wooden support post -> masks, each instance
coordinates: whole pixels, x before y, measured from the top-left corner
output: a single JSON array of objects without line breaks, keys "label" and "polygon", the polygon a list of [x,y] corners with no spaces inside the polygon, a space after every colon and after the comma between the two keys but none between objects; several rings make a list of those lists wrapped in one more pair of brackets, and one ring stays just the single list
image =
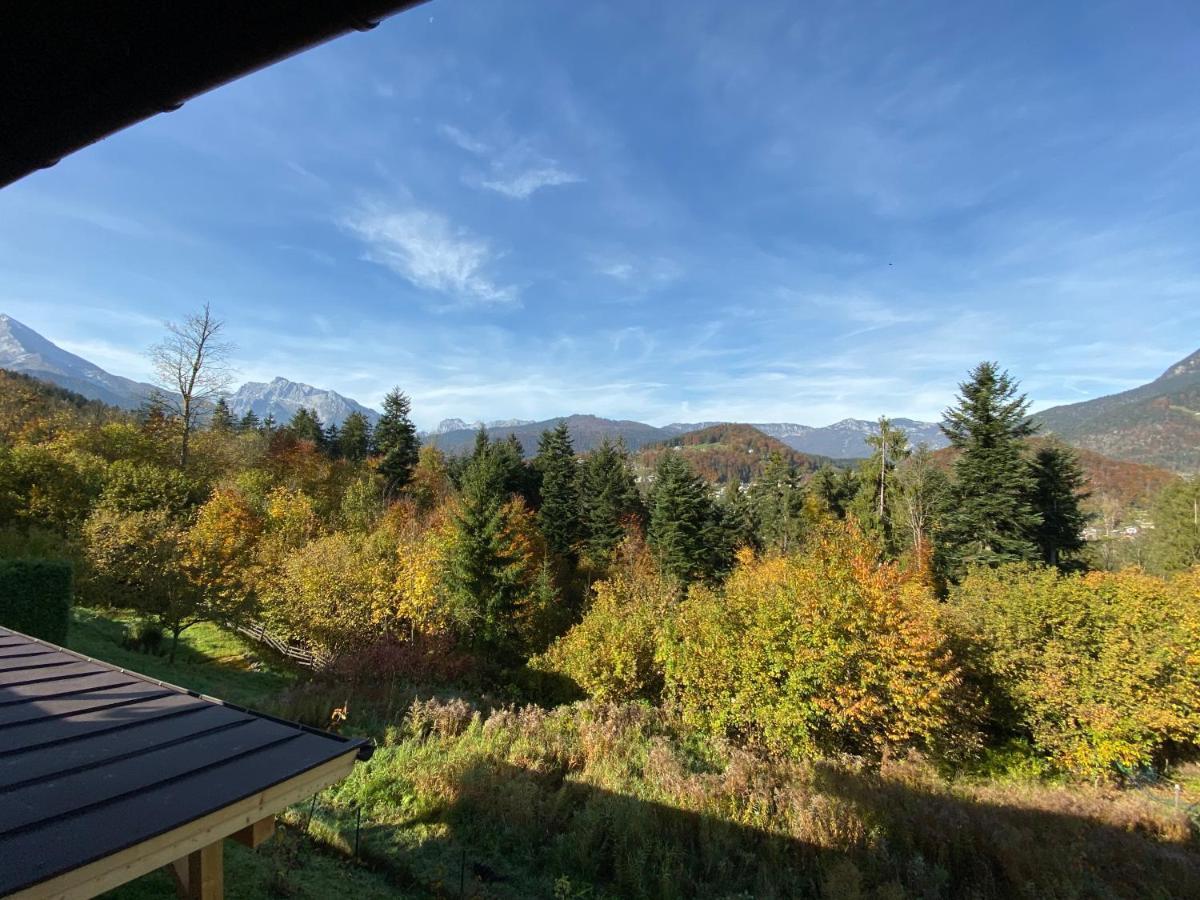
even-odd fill
[{"label": "wooden support post", "polygon": [[184,900],[223,900],[223,840],[218,840],[173,862],[170,867],[176,881],[178,896]]},{"label": "wooden support post", "polygon": [[252,849],[256,848],[267,840],[273,835],[275,826],[275,816],[268,816],[230,835],[232,839]]}]

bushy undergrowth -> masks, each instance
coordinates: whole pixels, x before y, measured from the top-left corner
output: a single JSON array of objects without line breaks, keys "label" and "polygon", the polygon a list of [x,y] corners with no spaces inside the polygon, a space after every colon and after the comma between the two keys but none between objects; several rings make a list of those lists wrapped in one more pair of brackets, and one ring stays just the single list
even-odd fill
[{"label": "bushy undergrowth", "polygon": [[585,702],[548,711],[534,707],[501,709],[485,715],[464,701],[416,703],[374,756],[322,802],[333,811],[325,828],[360,807],[365,824],[360,853],[370,862],[454,895],[462,880],[481,897],[946,897],[1176,897],[1200,895],[1200,860],[1185,817],[1165,806],[1110,788],[1040,786],[1036,783],[948,782],[917,757],[887,761],[872,770],[848,759],[771,761],[680,729],[667,714],[648,705]]},{"label": "bushy undergrowth", "polygon": [[1172,754],[1193,753],[1200,736],[1200,571],[1161,580],[1135,569],[1064,576],[1053,569],[1018,566],[974,570],[952,595],[944,618],[958,639],[960,656],[983,695],[991,699],[992,728],[1002,733],[1026,735],[1060,768],[1083,776],[1111,772],[1114,766],[1161,764]]}]

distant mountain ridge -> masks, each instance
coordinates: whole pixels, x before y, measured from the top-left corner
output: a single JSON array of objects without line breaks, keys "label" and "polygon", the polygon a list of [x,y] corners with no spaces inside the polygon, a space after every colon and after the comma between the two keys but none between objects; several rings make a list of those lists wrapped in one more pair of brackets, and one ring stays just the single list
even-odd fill
[{"label": "distant mountain ridge", "polygon": [[1045,434],[1055,434],[1065,442],[1118,459],[1152,465],[1186,473],[1200,472],[1200,350],[1169,366],[1155,381],[1130,390],[1078,403],[1059,406],[1037,413],[1032,417]]},{"label": "distant mountain ridge", "polygon": [[110,373],[85,359],[62,349],[32,329],[6,314],[0,314],[0,368],[24,374],[54,384],[88,398],[126,409],[134,409],[142,405],[155,389],[153,385],[136,381]]},{"label": "distant mountain ridge", "polygon": [[373,424],[379,420],[380,413],[334,391],[276,377],[269,383],[247,382],[226,399],[231,412],[238,419],[252,410],[261,420],[270,414],[278,424],[287,424],[300,408],[314,410],[324,425],[341,425],[352,412],[359,412]]}]

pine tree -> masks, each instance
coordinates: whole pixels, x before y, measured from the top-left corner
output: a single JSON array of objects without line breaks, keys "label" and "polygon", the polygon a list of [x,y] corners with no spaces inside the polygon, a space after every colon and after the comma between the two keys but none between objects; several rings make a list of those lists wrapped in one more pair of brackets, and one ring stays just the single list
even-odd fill
[{"label": "pine tree", "polygon": [[583,539],[589,556],[599,563],[607,562],[624,536],[627,522],[644,514],[641,500],[631,468],[628,454],[623,443],[613,443],[606,438],[601,444],[584,458],[580,473],[580,497]]},{"label": "pine tree", "polygon": [[214,405],[210,420],[210,429],[215,432],[224,434],[229,433],[234,430],[234,421],[227,402],[224,397],[219,397]]},{"label": "pine tree", "polygon": [[840,519],[845,518],[848,508],[858,491],[858,480],[855,472],[850,469],[836,469],[829,465],[824,465],[814,475],[809,486],[810,493],[823,513]]},{"label": "pine tree", "polygon": [[1031,503],[1042,519],[1035,531],[1035,540],[1041,551],[1042,560],[1047,564],[1066,570],[1080,567],[1079,561],[1071,557],[1084,548],[1083,532],[1089,517],[1081,508],[1081,502],[1089,495],[1085,490],[1086,478],[1075,453],[1065,446],[1053,444],[1038,449],[1031,463],[1034,486]]},{"label": "pine tree", "polygon": [[669,452],[663,455],[656,469],[654,490],[651,496],[648,542],[664,572],[684,582],[710,578],[727,568],[730,562],[727,543],[722,532],[719,514],[704,481],[695,474],[680,454]]},{"label": "pine tree", "polygon": [[322,441],[322,445],[330,456],[334,458],[340,458],[340,440],[341,434],[340,429],[336,423],[331,423],[323,430]]},{"label": "pine tree", "polygon": [[287,427],[293,436],[298,440],[309,441],[319,448],[323,446],[325,435],[323,425],[317,413],[301,406],[296,412]]},{"label": "pine tree", "polygon": [[970,564],[994,565],[1012,561],[1036,561],[1040,556],[1035,537],[1041,519],[1031,500],[1035,489],[1032,473],[1022,454],[1022,441],[1035,431],[1027,417],[1028,399],[1018,392],[1018,384],[993,362],[983,362],[970,372],[971,379],[961,385],[957,404],[945,412],[941,430],[960,453],[954,468],[954,479],[942,535],[942,550],[951,578],[958,578]]},{"label": "pine tree", "polygon": [[796,548],[803,533],[804,494],[797,469],[792,461],[779,452],[773,452],[759,478],[754,481],[749,490],[749,504],[758,541],[762,547],[788,552]]},{"label": "pine tree", "polygon": [[475,648],[496,653],[501,661],[508,661],[514,652],[517,627],[516,613],[522,590],[515,571],[517,560],[505,539],[505,505],[509,498],[505,483],[505,468],[495,445],[488,443],[477,443],[476,452],[463,472],[459,510],[455,520],[457,533],[448,573],[448,585],[461,624]]},{"label": "pine tree", "polygon": [[[248,430],[252,430],[253,428],[257,428],[265,435],[269,437],[277,430],[277,424],[275,418],[272,413],[268,413],[259,425],[256,418],[252,421]],[[253,412],[246,414],[253,417]],[[243,422],[247,421],[244,418]]]},{"label": "pine tree", "polygon": [[260,428],[260,420],[256,413],[251,409],[246,412],[238,423],[237,427],[239,432],[244,433],[252,432]]},{"label": "pine tree", "polygon": [[378,470],[384,479],[386,497],[393,498],[408,484],[419,457],[420,443],[410,416],[411,407],[408,397],[395,387],[384,399],[384,410],[374,430],[374,446],[380,457]]},{"label": "pine tree", "polygon": [[342,457],[354,463],[359,463],[366,459],[369,452],[371,440],[371,428],[369,420],[361,413],[354,411],[349,414],[343,422],[339,439],[339,452]]},{"label": "pine tree", "polygon": [[560,421],[556,428],[542,432],[534,465],[540,475],[540,506],[536,516],[548,549],[563,559],[572,559],[576,553],[581,531],[580,523],[579,471],[569,430],[565,422]]},{"label": "pine tree", "polygon": [[528,506],[535,507],[539,504],[540,482],[540,473],[536,466],[531,466],[526,462],[524,447],[516,436],[510,433],[505,440],[496,442],[492,445],[498,455],[499,461],[505,473],[505,485],[508,492],[521,496]]}]

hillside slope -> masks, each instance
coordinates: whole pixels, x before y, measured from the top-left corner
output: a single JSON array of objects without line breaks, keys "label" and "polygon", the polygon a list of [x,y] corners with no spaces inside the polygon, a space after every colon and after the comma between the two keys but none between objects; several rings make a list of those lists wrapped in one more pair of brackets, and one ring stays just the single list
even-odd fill
[{"label": "hillside slope", "polygon": [[1074,404],[1055,407],[1036,414],[1033,419],[1042,426],[1043,433],[1054,433],[1067,443],[1118,459],[1158,466],[1180,472],[1200,472],[1200,350],[1168,368],[1153,382],[1128,391]]},{"label": "hillside slope", "polygon": [[710,482],[724,483],[733,479],[748,484],[761,474],[772,454],[777,453],[790,461],[803,473],[812,473],[831,460],[826,458],[798,452],[777,439],[762,433],[756,426],[743,424],[718,424],[696,431],[678,435],[643,448],[637,457],[638,466],[651,471],[665,452],[683,454],[695,471]]},{"label": "hillside slope", "polygon": [[85,359],[62,349],[32,329],[6,314],[0,314],[0,368],[26,375],[54,384],[87,398],[126,409],[136,409],[155,391],[153,386],[110,373]]}]

